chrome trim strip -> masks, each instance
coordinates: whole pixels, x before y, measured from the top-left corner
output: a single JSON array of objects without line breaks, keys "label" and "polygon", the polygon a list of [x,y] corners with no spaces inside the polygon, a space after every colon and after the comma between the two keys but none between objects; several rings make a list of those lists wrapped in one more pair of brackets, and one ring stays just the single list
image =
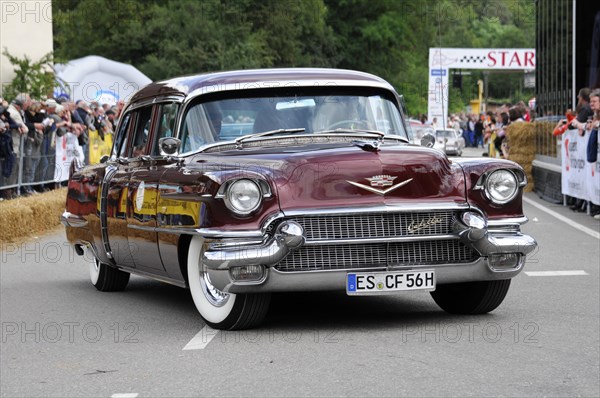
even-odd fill
[{"label": "chrome trim strip", "polygon": [[262,240],[264,236],[262,232],[257,230],[247,230],[235,231],[214,229],[196,228],[180,228],[176,227],[172,228],[143,226],[128,224],[127,227],[131,229],[160,233],[177,234],[182,234],[199,235],[208,238],[257,238]]},{"label": "chrome trim strip", "polygon": [[528,222],[528,218],[525,216],[522,217],[508,218],[494,220],[490,220],[488,219],[487,223],[489,227],[500,227],[505,226],[522,225]]},{"label": "chrome trim strip", "polygon": [[156,280],[162,282],[168,283],[183,288],[188,288],[187,282],[174,279],[164,276],[149,272],[143,271],[136,269],[115,265],[114,267],[128,273],[138,275]]},{"label": "chrome trim strip", "polygon": [[365,213],[403,213],[425,211],[429,212],[455,210],[466,210],[470,209],[469,203],[456,204],[458,203],[437,203],[433,204],[411,205],[409,206],[401,204],[395,205],[383,205],[356,207],[316,209],[305,209],[283,210],[284,217],[304,216],[337,215],[349,215]]},{"label": "chrome trim strip", "polygon": [[213,229],[202,228],[200,229],[195,229],[195,233],[199,235],[203,236],[207,238],[256,238],[263,239],[263,232],[256,230],[244,230],[236,231]]},{"label": "chrome trim strip", "polygon": [[220,240],[213,240],[209,241],[210,247],[212,249],[234,249],[243,246],[256,246],[265,244],[265,240],[243,240],[231,239],[233,240],[223,239],[224,240],[218,239]]},{"label": "chrome trim strip", "polygon": [[104,177],[98,191],[100,195],[100,219],[101,239],[104,249],[104,251],[108,259],[114,262],[114,258],[112,249],[110,243],[108,232],[107,197],[110,186],[110,182],[118,170],[118,167],[107,166]]},{"label": "chrome trim strip", "polygon": [[206,198],[210,198],[214,197],[210,194],[206,194],[188,193],[179,192],[177,193],[161,193],[159,197],[173,200],[177,200],[195,202],[201,202],[206,201]]},{"label": "chrome trim strip", "polygon": [[405,242],[428,241],[458,239],[460,238],[456,235],[450,234],[446,235],[408,236],[392,237],[355,239],[321,240],[306,240],[305,245],[308,246],[335,245],[344,244],[363,244],[382,243]]},{"label": "chrome trim strip", "polygon": [[61,216],[60,219],[61,223],[65,226],[70,227],[79,227],[77,228],[87,227],[88,223],[89,222],[82,217],[77,215],[75,215],[65,210]]}]

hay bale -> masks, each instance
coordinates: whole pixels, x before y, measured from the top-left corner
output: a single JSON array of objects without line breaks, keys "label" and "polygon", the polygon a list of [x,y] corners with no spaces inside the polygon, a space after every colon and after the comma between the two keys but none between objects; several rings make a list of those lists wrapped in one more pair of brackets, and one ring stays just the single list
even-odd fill
[{"label": "hay bale", "polygon": [[0,244],[5,243],[14,243],[22,241],[37,235],[51,231],[60,225],[60,216],[65,208],[67,189],[63,188],[38,195],[10,200],[0,202],[0,234]]}]

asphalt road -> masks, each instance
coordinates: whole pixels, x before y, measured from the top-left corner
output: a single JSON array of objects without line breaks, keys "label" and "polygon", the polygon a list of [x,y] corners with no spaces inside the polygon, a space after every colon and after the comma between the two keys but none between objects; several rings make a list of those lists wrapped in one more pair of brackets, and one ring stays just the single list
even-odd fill
[{"label": "asphalt road", "polygon": [[[0,252],[0,317],[2,329],[0,387],[1,397],[73,396],[124,397],[177,396],[588,396],[600,396],[599,221],[559,206],[552,206],[528,193],[525,204],[526,214],[531,220],[523,229],[539,241],[539,250],[531,256],[523,274],[514,279],[505,302],[493,313],[482,316],[453,316],[440,311],[427,292],[410,292],[394,296],[358,298],[341,294],[277,295],[263,328],[242,332],[216,332],[205,328],[186,290],[134,276],[124,293],[100,293],[89,284],[87,266],[66,244],[63,230],[19,246],[5,245]],[[548,276],[524,272],[571,271],[565,275]],[[555,218],[555,213],[578,223],[572,225]]]}]

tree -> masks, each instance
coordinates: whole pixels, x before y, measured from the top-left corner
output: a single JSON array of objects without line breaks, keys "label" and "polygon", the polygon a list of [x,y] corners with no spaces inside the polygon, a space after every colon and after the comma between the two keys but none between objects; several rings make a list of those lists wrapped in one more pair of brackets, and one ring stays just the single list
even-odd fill
[{"label": "tree", "polygon": [[[414,115],[427,112],[428,90],[428,59],[430,47],[534,47],[534,0],[302,0],[79,0],[57,0],[53,3],[55,48],[55,56],[59,59],[71,59],[93,54],[132,64],[154,80],[185,74],[207,71],[271,67],[313,66],[336,67],[359,70],[379,75],[394,85],[405,97],[409,112]],[[509,97],[518,90],[522,75],[491,75],[488,85],[490,94]],[[482,78],[479,70],[463,80],[463,92],[451,90],[450,107],[458,110],[470,101],[476,81]]]},{"label": "tree", "polygon": [[15,76],[10,84],[3,88],[3,95],[7,98],[13,98],[20,93],[27,93],[36,98],[50,96],[53,91],[55,81],[52,67],[53,63],[52,53],[48,53],[35,63],[29,57],[25,56],[22,58],[17,57],[9,53],[6,47],[2,54],[7,57],[10,63],[14,66]]}]

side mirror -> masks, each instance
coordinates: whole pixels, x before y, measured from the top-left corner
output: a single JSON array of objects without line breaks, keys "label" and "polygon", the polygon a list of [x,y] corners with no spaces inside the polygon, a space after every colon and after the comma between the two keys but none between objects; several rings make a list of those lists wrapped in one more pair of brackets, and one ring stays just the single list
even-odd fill
[{"label": "side mirror", "polygon": [[159,138],[159,148],[161,156],[177,156],[182,142],[178,138],[170,137]]},{"label": "side mirror", "polygon": [[100,159],[100,163],[105,163],[111,158],[107,155],[103,155]]},{"label": "side mirror", "polygon": [[433,134],[427,133],[425,134],[424,134],[420,141],[422,146],[429,148],[431,148],[434,146],[436,138],[432,135]]}]

